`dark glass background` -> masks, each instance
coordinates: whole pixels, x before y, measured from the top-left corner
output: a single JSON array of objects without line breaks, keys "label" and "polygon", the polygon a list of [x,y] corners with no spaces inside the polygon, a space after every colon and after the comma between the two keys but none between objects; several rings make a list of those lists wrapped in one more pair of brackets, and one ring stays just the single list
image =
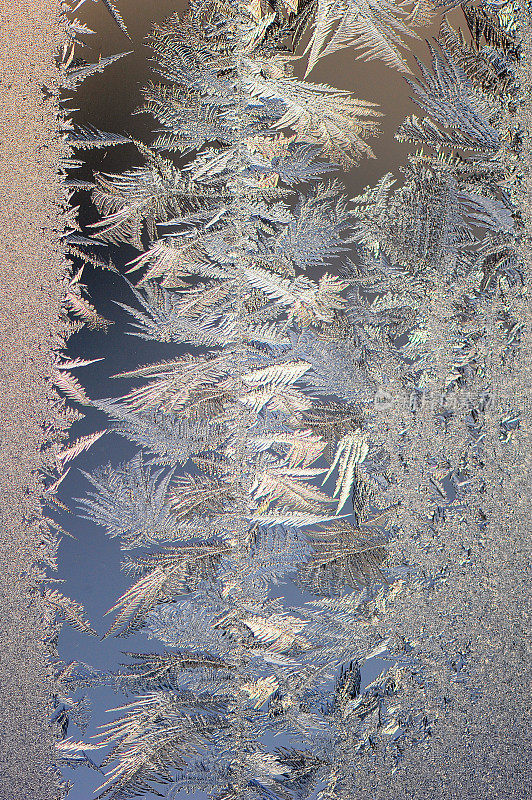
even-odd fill
[{"label": "dark glass background", "polygon": [[[74,15],[95,31],[94,35],[82,37],[88,46],[76,50],[76,55],[91,63],[114,53],[133,50],[130,54],[84,82],[66,105],[78,109],[72,116],[74,123],[94,126],[105,131],[128,134],[150,143],[152,118],[145,114],[130,116],[141,101],[140,86],[157,77],[150,67],[151,52],[143,42],[152,24],[186,8],[186,2],[124,0],[118,4],[133,42],[123,36],[102,3],[86,2]],[[133,456],[136,450],[122,438],[108,434],[75,460],[61,487],[59,498],[73,509],[73,513],[57,515],[58,520],[76,539],[63,538],[58,555],[60,591],[84,605],[88,619],[101,636],[110,625],[113,617],[103,615],[132,583],[130,578],[119,571],[123,555],[117,539],[109,539],[102,529],[76,517],[74,498],[83,496],[89,487],[79,468],[88,471],[111,460],[115,464]],[[355,195],[390,171],[400,180],[399,166],[405,162],[409,147],[394,140],[394,134],[404,117],[419,110],[409,99],[410,89],[403,76],[379,62],[355,61],[353,51],[343,50],[318,63],[308,79],[353,91],[356,97],[378,103],[384,115],[380,122],[381,136],[369,140],[376,157],[364,160],[342,178],[350,195]],[[91,398],[110,397],[126,391],[126,382],[109,378],[113,374],[155,360],[175,356],[175,345],[158,345],[125,335],[128,317],[113,301],[133,303],[125,281],[111,272],[94,271],[87,267],[82,275],[97,311],[114,322],[106,333],[85,328],[69,340],[67,354],[72,357],[101,358],[105,360],[74,372]],[[65,623],[60,634],[59,651],[63,661],[79,660],[100,669],[111,668],[126,660],[121,651],[160,652],[163,645],[141,634],[122,639],[110,638],[103,641],[78,633]],[[93,170],[114,173],[141,163],[134,146],[120,145],[106,150],[80,151],[79,157],[86,161],[85,167],[72,173],[72,177],[90,179]],[[131,701],[107,688],[89,691],[92,701],[92,720],[84,735],[71,723],[67,735],[88,742],[99,726],[116,715],[104,711]],[[105,778],[82,765],[74,771],[65,768],[63,775],[75,783],[68,800],[89,800]],[[72,428],[72,439],[106,427],[106,416],[89,408],[84,419]],[[83,226],[98,219],[85,191],[74,194],[73,203],[80,205],[80,221]],[[362,670],[362,687],[375,678],[386,664],[382,659],[370,659]],[[113,261],[121,269],[138,252],[125,247],[112,252]],[[427,63],[428,49],[422,40],[408,40],[415,54]],[[465,27],[460,12],[452,12],[452,23]],[[422,32],[426,39],[437,34],[436,24]],[[97,763],[106,750],[91,755]],[[301,63],[297,73],[305,72]]]}]

